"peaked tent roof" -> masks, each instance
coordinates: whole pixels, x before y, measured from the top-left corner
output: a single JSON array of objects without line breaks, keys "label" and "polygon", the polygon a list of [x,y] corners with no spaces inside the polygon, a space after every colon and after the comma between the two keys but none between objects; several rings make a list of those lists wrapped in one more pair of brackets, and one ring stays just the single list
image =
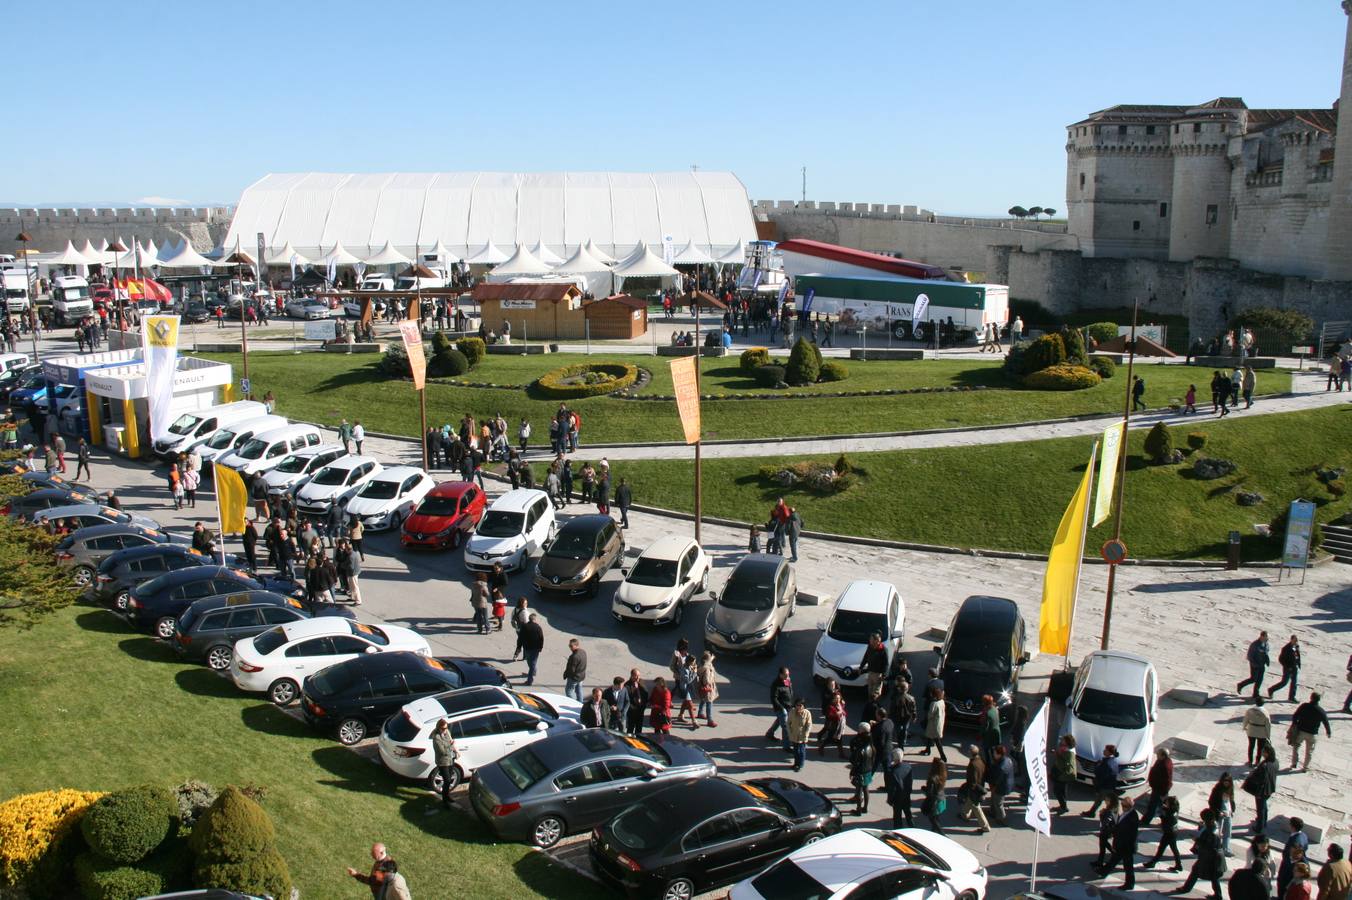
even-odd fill
[{"label": "peaked tent roof", "polygon": [[290,266],[294,257],[296,265],[310,265],[312,261],[294,249],[291,243],[287,241],[282,248],[264,259],[267,265]]},{"label": "peaked tent roof", "polygon": [[716,258],[716,262],[720,264],[745,265],[746,261],[746,253],[744,241],[739,240],[737,244],[730,250],[726,253]]},{"label": "peaked tent roof", "polygon": [[490,241],[479,250],[464,261],[468,264],[475,265],[495,265],[505,262],[510,256]]},{"label": "peaked tent roof", "polygon": [[334,245],[330,251],[317,260],[316,264],[326,268],[330,265],[343,266],[357,266],[365,263],[345,249],[340,241]]},{"label": "peaked tent roof", "polygon": [[696,246],[692,238],[682,250],[677,253],[673,259],[673,263],[680,264],[709,264],[714,262],[714,258]]},{"label": "peaked tent roof", "polygon": [[161,260],[160,265],[167,268],[193,268],[216,265],[213,261],[206,258],[197,252],[191,245],[184,241],[183,247],[178,250],[170,256]]},{"label": "peaked tent roof", "polygon": [[675,276],[681,275],[678,271],[664,262],[649,249],[645,244],[641,244],[639,250],[628,259],[615,268],[615,274],[620,277],[652,277]]},{"label": "peaked tent roof", "polygon": [[586,245],[580,245],[568,260],[554,268],[554,274],[581,274],[603,272],[608,271],[608,265],[589,253]]},{"label": "peaked tent roof", "polygon": [[608,265],[614,265],[617,261],[615,258],[605,253],[599,249],[591,238],[588,238],[584,246],[589,255],[595,259]]},{"label": "peaked tent roof", "polygon": [[552,271],[550,267],[538,259],[523,244],[518,244],[512,256],[492,270],[491,274],[496,278],[538,275],[548,274]]},{"label": "peaked tent roof", "polygon": [[450,261],[463,259],[463,254],[458,255],[453,253],[438,237],[433,248],[428,253],[443,261]]},{"label": "peaked tent roof", "polygon": [[98,261],[92,260],[85,256],[73,246],[72,242],[68,240],[64,249],[47,260],[48,265],[89,265]]},{"label": "peaked tent roof", "polygon": [[564,262],[564,259],[544,245],[543,241],[537,241],[531,249],[532,254],[543,263],[550,266],[556,266]]},{"label": "peaked tent roof", "polygon": [[387,240],[381,250],[364,260],[369,265],[407,265],[413,263],[412,259],[396,250],[391,243]]}]

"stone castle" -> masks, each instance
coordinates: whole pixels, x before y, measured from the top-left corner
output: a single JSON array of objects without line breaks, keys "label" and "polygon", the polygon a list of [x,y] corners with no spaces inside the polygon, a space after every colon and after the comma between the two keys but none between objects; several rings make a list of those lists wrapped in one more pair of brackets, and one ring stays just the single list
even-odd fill
[{"label": "stone castle", "polygon": [[217,246],[227,230],[232,210],[225,207],[173,208],[0,208],[0,253],[13,253],[22,248],[16,237],[22,230],[31,237],[30,248],[43,252],[60,251],[68,240],[74,241],[78,248],[84,239],[112,241],[120,237],[129,248],[133,239],[143,242],[153,240],[157,246],[187,240],[197,251],[205,253]]}]

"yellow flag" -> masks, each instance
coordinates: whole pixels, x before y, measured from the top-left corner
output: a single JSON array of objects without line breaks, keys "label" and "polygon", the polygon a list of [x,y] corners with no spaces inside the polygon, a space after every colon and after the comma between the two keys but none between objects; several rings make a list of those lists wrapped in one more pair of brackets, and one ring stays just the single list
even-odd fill
[{"label": "yellow flag", "polygon": [[247,491],[241,476],[235,470],[217,464],[214,469],[221,529],[223,534],[242,534],[245,526],[245,515],[248,500]]},{"label": "yellow flag", "polygon": [[1098,446],[1096,441],[1084,475],[1062,518],[1050,551],[1044,578],[1040,622],[1040,652],[1064,656],[1068,651],[1082,559],[1090,487]]}]

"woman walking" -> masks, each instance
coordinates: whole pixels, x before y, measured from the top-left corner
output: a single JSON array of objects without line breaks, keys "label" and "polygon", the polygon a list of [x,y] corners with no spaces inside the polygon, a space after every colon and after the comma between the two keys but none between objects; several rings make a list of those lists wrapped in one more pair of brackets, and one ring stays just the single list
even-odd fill
[{"label": "woman walking", "polygon": [[855,790],[853,799],[856,806],[854,815],[859,816],[867,813],[870,786],[874,772],[875,752],[871,735],[871,724],[867,721],[862,721],[850,743],[850,780]]},{"label": "woman walking", "polygon": [[1177,842],[1177,831],[1179,819],[1180,804],[1177,798],[1171,795],[1164,798],[1161,805],[1161,837],[1154,857],[1144,864],[1144,868],[1151,869],[1160,861],[1166,850],[1171,850],[1174,858],[1173,872],[1182,872],[1183,868]]},{"label": "woman walking", "polygon": [[1208,806],[1216,816],[1217,829],[1221,842],[1221,852],[1226,857],[1231,856],[1230,842],[1235,804],[1233,778],[1229,772],[1223,772],[1209,794]]},{"label": "woman walking", "polygon": [[653,687],[649,694],[650,724],[658,742],[661,743],[664,738],[670,731],[672,704],[672,694],[668,688],[664,677],[660,676],[654,679]]},{"label": "woman walking", "polygon": [[1212,889],[1211,900],[1222,900],[1221,881],[1227,868],[1224,856],[1221,852],[1220,838],[1217,833],[1215,813],[1208,807],[1201,812],[1202,826],[1194,843],[1196,859],[1184,884],[1170,893],[1174,895],[1180,895],[1190,893],[1200,879],[1209,881]]},{"label": "woman walking", "polygon": [[946,710],[945,693],[942,688],[936,688],[927,709],[925,733],[926,741],[922,753],[929,754],[932,748],[938,753],[939,758],[946,762],[946,755],[942,742],[946,721]]},{"label": "woman walking", "polygon": [[1056,814],[1064,814],[1068,812],[1067,794],[1069,785],[1076,781],[1078,766],[1075,753],[1076,741],[1073,735],[1063,735],[1053,755],[1052,778],[1054,795],[1058,803]]},{"label": "woman walking", "polygon": [[931,830],[938,834],[945,834],[940,822],[940,817],[946,810],[945,786],[947,778],[946,762],[938,757],[934,757],[931,761],[928,775],[922,792],[923,798],[920,811],[925,815]]},{"label": "woman walking", "polygon": [[823,727],[818,736],[819,752],[824,754],[828,744],[834,744],[841,759],[846,757],[843,735],[843,730],[847,712],[844,700],[836,681],[829,678],[823,691],[822,709],[823,713]]},{"label": "woman walking", "polygon": [[680,705],[678,718],[683,720],[689,711],[692,729],[698,729],[699,725],[694,697],[697,690],[698,678],[698,663],[693,654],[688,654],[682,662],[676,674],[676,688],[675,697],[680,700]]},{"label": "woman walking", "polygon": [[182,481],[185,498],[190,508],[195,508],[196,493],[200,483],[200,474],[190,466],[182,475]]},{"label": "woman walking", "polygon": [[717,674],[714,666],[715,654],[711,651],[707,650],[702,653],[697,672],[697,681],[699,697],[696,713],[696,718],[704,716],[707,727],[717,727],[714,717],[714,702],[718,699],[717,682]]},{"label": "woman walking", "polygon": [[473,623],[478,634],[488,634],[488,624],[487,620],[489,603],[489,590],[486,573],[479,572],[475,574],[475,579],[471,587],[471,601],[473,609]]}]

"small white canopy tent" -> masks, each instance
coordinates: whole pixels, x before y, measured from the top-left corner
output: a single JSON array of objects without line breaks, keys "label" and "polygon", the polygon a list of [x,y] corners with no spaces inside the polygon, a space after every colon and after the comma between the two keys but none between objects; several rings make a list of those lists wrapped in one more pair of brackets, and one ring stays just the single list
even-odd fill
[{"label": "small white canopy tent", "polygon": [[165,268],[191,268],[210,267],[216,264],[200,254],[185,240],[182,247],[171,255],[161,259],[159,264]]},{"label": "small white canopy tent", "polygon": [[615,265],[616,259],[600,250],[596,245],[593,240],[589,238],[583,246],[591,257],[599,261],[608,265]]},{"label": "small white canopy tent", "polygon": [[144,243],[139,243],[136,251],[139,264],[142,269],[147,269],[160,264],[157,248],[152,238]]},{"label": "small white canopy tent", "polygon": [[744,242],[739,241],[737,245],[726,253],[718,257],[715,261],[721,265],[745,265],[746,261],[746,252]]},{"label": "small white canopy tent", "polygon": [[640,243],[639,248],[628,258],[614,268],[614,272],[619,278],[630,277],[676,277],[681,274],[674,268],[664,262],[648,248],[646,244]]},{"label": "small white canopy tent", "polygon": [[105,253],[102,249],[96,248],[90,240],[86,239],[78,252],[91,264],[104,264]]},{"label": "small white canopy tent", "polygon": [[555,267],[553,271],[557,274],[583,274],[609,271],[607,264],[593,256],[587,249],[586,245],[580,245],[568,260]]},{"label": "small white canopy tent", "polygon": [[393,247],[390,242],[386,241],[385,245],[376,253],[366,258],[365,262],[370,266],[399,265],[410,265],[414,261]]},{"label": "small white canopy tent", "polygon": [[542,241],[538,241],[531,250],[532,254],[543,263],[552,267],[556,266],[564,262],[564,259],[544,245]]},{"label": "small white canopy tent", "polygon": [[673,259],[673,264],[686,264],[693,265],[712,264],[715,259],[696,246],[692,238],[687,244]]},{"label": "small white canopy tent", "polygon": [[319,267],[326,268],[333,266],[346,266],[350,267],[364,265],[363,261],[346,250],[340,241],[327,253],[323,255],[316,263]]},{"label": "small white canopy tent", "polygon": [[434,257],[449,268],[451,264],[459,261],[462,257],[453,253],[445,245],[442,240],[438,238],[433,248],[424,255]]},{"label": "small white canopy tent", "polygon": [[523,244],[518,244],[512,256],[494,268],[489,274],[490,279],[494,281],[503,281],[511,278],[549,274],[553,269],[539,260]]},{"label": "small white canopy tent", "polygon": [[496,265],[506,262],[510,256],[491,242],[464,261],[470,265]]},{"label": "small white canopy tent", "polygon": [[70,266],[89,265],[97,263],[98,259],[91,259],[85,256],[73,246],[72,242],[68,240],[64,249],[44,261],[49,265],[61,265]]},{"label": "small white canopy tent", "polygon": [[311,264],[311,260],[296,251],[289,240],[278,250],[266,258],[265,263],[270,266],[289,266],[293,265],[302,266]]}]

